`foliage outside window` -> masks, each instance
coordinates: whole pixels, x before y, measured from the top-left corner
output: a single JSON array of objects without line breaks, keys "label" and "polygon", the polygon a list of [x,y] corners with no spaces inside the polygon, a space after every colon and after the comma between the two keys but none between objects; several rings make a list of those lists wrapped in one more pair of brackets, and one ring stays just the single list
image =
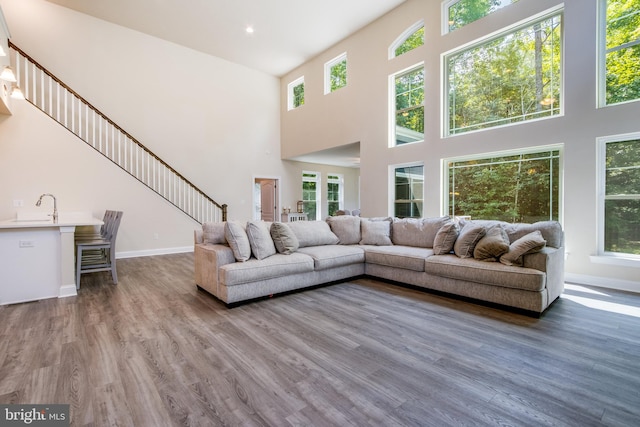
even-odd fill
[{"label": "foliage outside window", "polygon": [[302,77],[288,84],[288,109],[291,110],[299,107],[304,104],[304,77]]},{"label": "foliage outside window", "polygon": [[338,210],[342,209],[343,205],[343,176],[336,174],[330,174],[327,178],[327,190],[328,212],[328,216],[334,216]]},{"label": "foliage outside window", "polygon": [[393,216],[401,218],[421,218],[423,213],[424,177],[424,165],[417,165],[415,166],[399,167],[395,168],[394,175],[395,196],[394,201],[394,209]]},{"label": "foliage outside window", "polygon": [[302,193],[303,208],[309,220],[319,220],[320,211],[318,209],[320,201],[320,190],[319,186],[320,182],[320,174],[317,172],[307,172],[303,172]]},{"label": "foliage outside window", "polygon": [[397,145],[424,140],[424,66],[418,68],[395,76],[394,80],[395,86],[395,144]]},{"label": "foliage outside window", "polygon": [[397,57],[418,47],[424,45],[424,25],[421,21],[417,24],[421,26],[416,30],[412,31],[414,27],[411,27],[408,31],[410,32],[408,36],[399,38],[392,46],[392,51],[391,58]]},{"label": "foliage outside window", "polygon": [[347,84],[347,58],[346,53],[325,64],[325,94],[332,92],[346,86]]},{"label": "foliage outside window", "polygon": [[476,159],[455,159],[447,161],[448,187],[447,207],[449,216],[469,216],[473,219],[494,219],[515,223],[520,222],[531,223],[544,220],[558,220],[560,205],[560,154],[558,149],[547,151],[524,152],[513,154],[498,154]]},{"label": "foliage outside window", "polygon": [[604,237],[603,248],[605,253],[640,256],[640,135],[634,135],[638,139],[607,142],[605,146],[604,201]]},{"label": "foliage outside window", "polygon": [[606,79],[605,90],[605,101],[607,105],[640,99],[640,0],[601,0],[606,2],[605,63],[605,75]]},{"label": "foliage outside window", "polygon": [[519,0],[455,0],[449,2],[445,7],[446,16],[448,31],[452,31],[488,15],[501,8],[517,2]]},{"label": "foliage outside window", "polygon": [[447,81],[446,86],[448,103],[447,114],[447,135],[451,135],[524,121],[557,115],[561,113],[561,15],[559,14],[532,23],[482,43],[448,55],[445,60]]}]

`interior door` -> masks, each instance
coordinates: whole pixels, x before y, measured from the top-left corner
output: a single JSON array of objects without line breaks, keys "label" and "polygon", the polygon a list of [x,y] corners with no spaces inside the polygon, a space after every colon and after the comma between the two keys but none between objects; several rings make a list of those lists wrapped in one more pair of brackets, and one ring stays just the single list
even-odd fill
[{"label": "interior door", "polygon": [[271,222],[276,221],[276,208],[277,210],[276,195],[277,185],[275,179],[264,179],[260,181],[261,214],[261,220]]}]

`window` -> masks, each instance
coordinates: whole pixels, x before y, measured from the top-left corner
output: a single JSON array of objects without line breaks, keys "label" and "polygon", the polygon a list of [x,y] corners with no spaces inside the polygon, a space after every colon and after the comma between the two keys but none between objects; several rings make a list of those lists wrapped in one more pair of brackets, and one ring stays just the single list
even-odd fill
[{"label": "window", "polygon": [[601,4],[605,9],[601,14],[604,18],[604,53],[601,58],[601,80],[600,104],[608,105],[640,99],[640,0],[601,0]]},{"label": "window", "polygon": [[561,14],[555,14],[526,24],[508,32],[459,51],[448,54],[445,58],[446,94],[444,98],[448,103],[446,110],[445,136],[535,119],[559,115],[561,111],[561,33]]},{"label": "window", "polygon": [[609,255],[636,256],[640,259],[640,133],[600,139],[601,189],[600,205],[601,217],[600,252]]},{"label": "window", "polygon": [[288,111],[299,107],[304,104],[304,77],[301,77],[288,84]]},{"label": "window", "polygon": [[327,178],[327,190],[328,212],[328,216],[334,216],[337,211],[343,208],[344,203],[343,188],[343,184],[344,180],[342,175],[336,174],[330,174]]},{"label": "window", "polygon": [[496,153],[473,158],[446,159],[446,193],[445,205],[450,216],[470,216],[474,219],[493,219],[516,223],[520,222],[531,223],[544,220],[560,220],[560,148],[553,149],[502,153]]},{"label": "window", "polygon": [[393,215],[400,218],[418,218],[422,217],[423,211],[424,165],[415,165],[411,166],[395,167],[393,176],[395,189]]},{"label": "window", "polygon": [[449,32],[475,21],[503,7],[517,2],[519,0],[450,0],[444,4],[444,11],[443,15],[445,20],[444,28]]},{"label": "window", "polygon": [[320,173],[304,171],[303,173],[302,192],[303,194],[302,199],[304,212],[306,213],[309,220],[320,220],[320,211],[318,208],[320,205]]},{"label": "window", "polygon": [[347,55],[344,53],[325,64],[325,95],[346,86],[347,84]]},{"label": "window", "polygon": [[389,59],[391,59],[401,55],[418,47],[424,45],[424,25],[423,21],[420,21],[406,30],[391,46],[389,50]]},{"label": "window", "polygon": [[393,140],[396,145],[420,141],[424,141],[424,67],[421,65],[420,67],[404,72],[393,77],[394,91],[394,122],[392,127],[395,133]]}]

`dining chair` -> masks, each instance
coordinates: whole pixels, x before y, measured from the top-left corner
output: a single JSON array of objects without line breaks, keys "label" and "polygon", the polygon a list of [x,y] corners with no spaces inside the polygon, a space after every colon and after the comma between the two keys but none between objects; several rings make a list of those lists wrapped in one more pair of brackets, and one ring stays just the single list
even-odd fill
[{"label": "dining chair", "polygon": [[81,274],[104,271],[111,271],[114,284],[118,283],[117,276],[115,250],[116,237],[122,217],[123,212],[119,211],[107,211],[105,214],[105,220],[100,232],[93,235],[81,235],[76,238],[76,288],[80,289]]}]

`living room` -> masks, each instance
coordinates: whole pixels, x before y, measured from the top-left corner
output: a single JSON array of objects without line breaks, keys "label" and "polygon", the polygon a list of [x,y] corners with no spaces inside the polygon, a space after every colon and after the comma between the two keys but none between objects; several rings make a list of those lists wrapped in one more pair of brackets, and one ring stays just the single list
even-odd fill
[{"label": "living room", "polygon": [[[443,10],[453,2],[409,0],[292,69],[274,75],[62,6],[74,1],[0,0],[13,42],[218,201],[229,205],[229,219],[244,221],[255,217],[254,183],[257,177],[278,179],[280,210],[302,199],[303,173],[318,172],[323,188],[330,174],[344,177],[344,209],[360,209],[363,216],[394,216],[394,172],[400,167],[420,166],[424,183],[421,217],[436,217],[450,212],[447,163],[557,150],[560,177],[555,214],[565,230],[567,295],[541,319],[535,320],[493,308],[362,279],[229,310],[193,286],[193,232],[199,225],[114,166],[25,101],[12,100],[11,115],[0,115],[0,219],[15,217],[17,210],[36,210],[35,201],[44,191],[57,195],[61,211],[88,211],[99,217],[109,208],[125,211],[117,246],[121,281],[115,288],[105,275],[88,275],[78,297],[0,308],[7,321],[0,328],[1,403],[52,403],[51,396],[62,396],[75,412],[74,424],[125,424],[276,425],[276,420],[293,424],[458,425],[465,422],[479,424],[634,425],[638,416],[638,254],[611,252],[605,242],[604,148],[610,143],[639,140],[640,103],[632,100],[607,106],[602,94],[602,0],[520,0],[454,31],[444,31]],[[560,106],[548,117],[454,134],[446,112],[445,66],[458,53],[488,38],[559,15],[561,79],[555,82]],[[395,77],[418,67],[424,69],[424,139],[398,145],[393,131]],[[349,146],[359,147],[357,167],[312,163],[309,156]],[[347,53],[348,83],[338,91],[325,93],[325,65]],[[418,24],[424,25],[424,44],[395,57],[390,48]],[[304,78],[304,104],[290,109],[290,84]],[[328,215],[327,199],[320,201],[319,218]],[[45,342],[50,350],[43,353],[34,343]]]}]

